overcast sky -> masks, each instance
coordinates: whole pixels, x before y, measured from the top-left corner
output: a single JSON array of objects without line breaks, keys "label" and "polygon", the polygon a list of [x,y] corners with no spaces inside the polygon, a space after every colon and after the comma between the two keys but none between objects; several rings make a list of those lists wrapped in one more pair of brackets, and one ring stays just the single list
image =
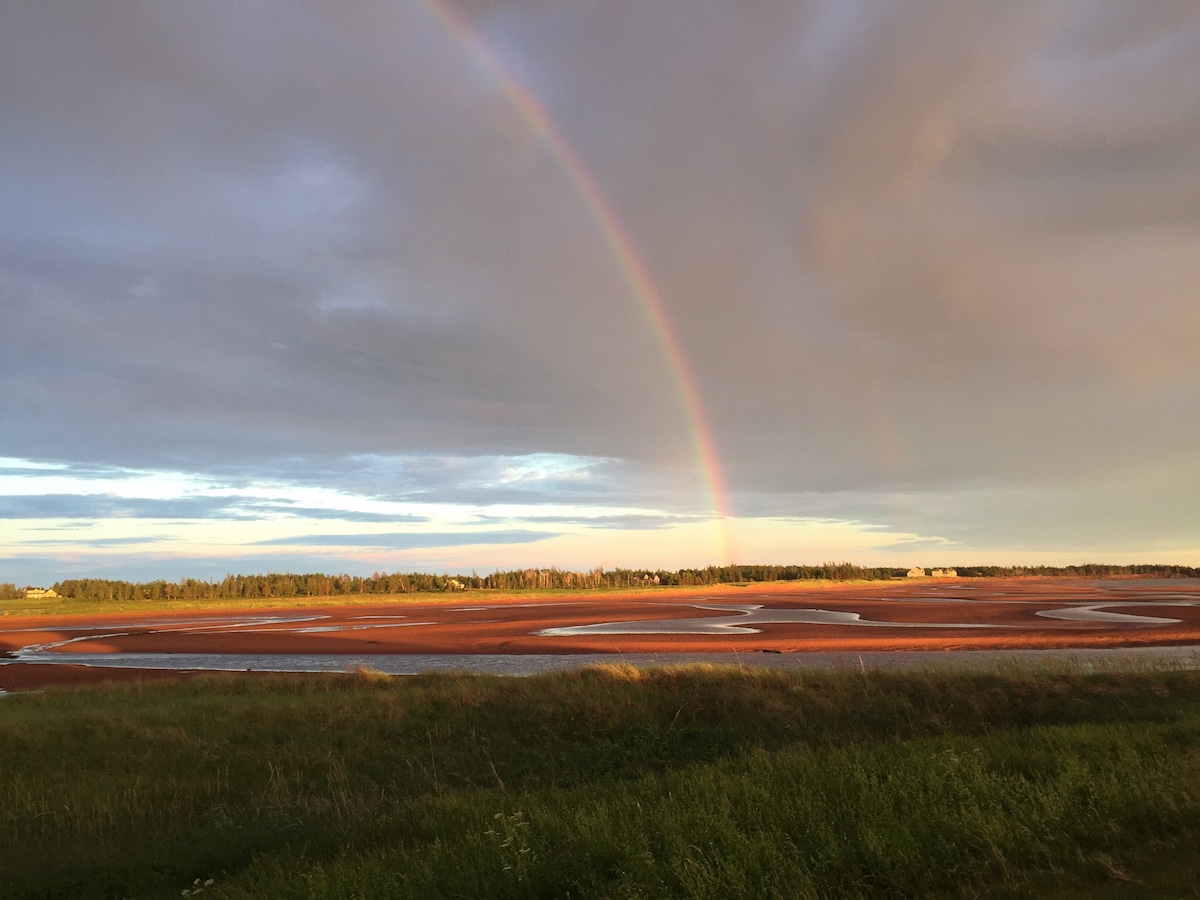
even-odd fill
[{"label": "overcast sky", "polygon": [[[1196,3],[660,2],[134,2],[0,3],[0,580],[34,584],[66,577],[220,577],[227,572],[429,570],[851,560],[866,564],[1200,562],[1200,7]],[[660,294],[667,331],[660,330],[580,180],[594,183]],[[717,521],[680,380],[694,383],[734,517]],[[541,105],[558,145],[520,105],[523,92]]]}]

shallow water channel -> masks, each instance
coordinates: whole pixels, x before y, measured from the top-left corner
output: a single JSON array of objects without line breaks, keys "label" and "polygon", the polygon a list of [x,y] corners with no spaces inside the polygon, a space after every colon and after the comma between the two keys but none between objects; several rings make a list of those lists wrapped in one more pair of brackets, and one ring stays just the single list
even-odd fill
[{"label": "shallow water channel", "polygon": [[438,672],[460,672],[520,676],[606,664],[625,664],[641,667],[694,664],[795,669],[863,668],[876,669],[962,667],[988,670],[1049,664],[1071,664],[1086,670],[1131,664],[1193,669],[1200,668],[1200,648],[1193,646],[1084,649],[932,651],[801,652],[626,654],[245,654],[133,653],[103,654],[36,652],[23,654],[19,660],[0,661],[30,664],[68,664],[92,667],[166,670],[186,672],[258,672],[303,673],[371,671],[391,675],[409,675]]}]

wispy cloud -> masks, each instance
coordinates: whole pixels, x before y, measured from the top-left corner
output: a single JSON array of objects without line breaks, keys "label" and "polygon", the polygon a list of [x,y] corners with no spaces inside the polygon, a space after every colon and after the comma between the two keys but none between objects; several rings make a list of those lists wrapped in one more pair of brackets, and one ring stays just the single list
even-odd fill
[{"label": "wispy cloud", "polygon": [[469,531],[453,532],[411,532],[340,534],[320,534],[300,535],[263,540],[254,543],[259,546],[357,547],[384,547],[394,549],[410,549],[495,544],[523,544],[546,540],[556,537],[556,533],[524,530],[473,532]]},{"label": "wispy cloud", "polygon": [[[531,524],[572,525],[588,529],[643,530],[661,529],[696,521],[703,517],[695,516],[677,516],[665,514],[655,514],[567,515],[542,515],[535,513],[528,513],[521,516],[519,521]],[[509,518],[493,516],[480,516],[476,519],[480,524],[512,522]]]},{"label": "wispy cloud", "polygon": [[125,537],[93,537],[82,540],[78,537],[70,538],[36,538],[27,540],[23,543],[29,548],[46,547],[56,547],[85,548],[89,550],[114,547],[124,547],[136,545],[150,545],[160,542],[171,540],[171,535],[144,535]]}]

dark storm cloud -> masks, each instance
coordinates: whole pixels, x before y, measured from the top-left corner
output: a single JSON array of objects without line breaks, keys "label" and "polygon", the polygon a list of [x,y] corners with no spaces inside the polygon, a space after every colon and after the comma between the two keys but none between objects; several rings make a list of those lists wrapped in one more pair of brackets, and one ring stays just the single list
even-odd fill
[{"label": "dark storm cloud", "polygon": [[[630,3],[465,3],[456,7],[537,96],[603,188],[658,285],[713,425],[737,513],[855,518],[970,541],[1120,541],[1131,515],[1147,541],[1200,536],[1171,500],[1200,490],[1200,303],[1200,91],[1200,12],[1193,3]],[[462,502],[599,502],[697,508],[691,441],[660,345],[576,187],[482,64],[421,4],[118,4],[5,4],[0,16],[0,444],[9,455],[317,483],[384,497]],[[485,475],[498,457],[574,453],[597,461],[590,478],[496,479]],[[1174,487],[1146,486],[1146,472],[1170,472]]]}]

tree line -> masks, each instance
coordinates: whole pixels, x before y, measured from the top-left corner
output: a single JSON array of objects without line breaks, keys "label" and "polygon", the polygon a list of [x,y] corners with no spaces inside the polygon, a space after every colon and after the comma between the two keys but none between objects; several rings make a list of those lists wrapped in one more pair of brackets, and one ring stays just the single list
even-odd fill
[{"label": "tree line", "polygon": [[186,578],[176,582],[162,580],[140,583],[97,578],[67,579],[55,583],[52,588],[65,599],[113,602],[176,600],[243,599],[368,595],[389,595],[469,589],[518,591],[527,590],[596,590],[658,585],[691,586],[772,581],[885,579],[903,576],[906,569],[889,567],[862,567],[847,563],[828,563],[817,566],[730,565],[676,570],[626,569],[598,569],[582,572],[553,568],[522,569],[485,574],[377,573],[370,576],[276,573],[253,575],[229,575],[217,582]]},{"label": "tree line", "polygon": [[[229,575],[217,582],[186,578],[176,582],[161,580],[140,583],[105,579],[66,579],[53,584],[53,590],[67,600],[117,602],[317,597],[321,596],[388,595],[452,591],[465,589],[514,591],[546,589],[579,590],[613,589],[657,585],[684,586],[814,580],[881,580],[903,578],[908,570],[894,567],[862,567],[847,562],[816,565],[733,565],[671,570],[656,569],[595,569],[585,572],[546,568],[499,571],[484,575],[376,572],[372,576],[276,573],[253,575]],[[957,566],[957,574],[962,577],[1111,577],[1115,576],[1200,577],[1200,568],[1171,565],[1121,565],[1093,564],[1076,566]],[[15,599],[24,593],[8,583],[0,585],[0,599]]]}]

